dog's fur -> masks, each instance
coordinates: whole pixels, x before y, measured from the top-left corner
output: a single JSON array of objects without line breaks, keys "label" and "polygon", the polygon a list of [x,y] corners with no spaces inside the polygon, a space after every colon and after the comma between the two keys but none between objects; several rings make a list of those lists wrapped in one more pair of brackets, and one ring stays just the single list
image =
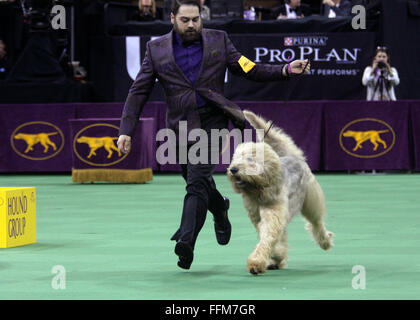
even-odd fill
[{"label": "dog's fur", "polygon": [[[327,250],[333,246],[332,238],[333,234],[326,229],[324,224],[325,210],[325,201],[323,192],[306,162],[303,152],[294,143],[292,139],[279,128],[272,127],[265,138],[257,131],[257,136],[260,142],[246,142],[239,145],[236,149],[231,163],[227,171],[229,179],[233,187],[234,191],[241,194],[250,219],[256,229],[259,236],[259,241],[253,252],[248,256],[247,270],[253,274],[264,273],[267,269],[281,269],[285,267],[288,256],[288,249],[286,228],[291,219],[300,212],[308,222],[306,227],[322,249]],[[244,111],[245,117],[254,128],[268,130],[269,124],[262,118],[249,111]],[[246,174],[251,169],[260,170],[260,174],[252,175]],[[264,159],[259,159],[257,150],[263,150]]]}]

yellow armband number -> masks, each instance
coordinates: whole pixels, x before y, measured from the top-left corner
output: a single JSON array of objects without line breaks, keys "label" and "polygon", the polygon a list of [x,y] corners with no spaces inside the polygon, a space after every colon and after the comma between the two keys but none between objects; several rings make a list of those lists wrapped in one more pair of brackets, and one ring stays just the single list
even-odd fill
[{"label": "yellow armband number", "polygon": [[241,57],[238,61],[242,69],[245,73],[247,73],[252,70],[252,69],[255,65],[256,64],[244,56],[241,56]]}]

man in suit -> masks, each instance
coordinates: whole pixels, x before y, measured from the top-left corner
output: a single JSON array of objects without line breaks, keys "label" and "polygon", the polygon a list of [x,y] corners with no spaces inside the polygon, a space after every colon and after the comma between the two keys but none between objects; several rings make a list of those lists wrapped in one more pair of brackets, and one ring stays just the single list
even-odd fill
[{"label": "man in suit", "polygon": [[276,7],[272,9],[273,17],[275,19],[297,19],[305,17],[311,15],[311,10],[309,6],[301,3],[301,0],[285,0],[285,3],[278,7]]},{"label": "man in suit", "polygon": [[349,0],[323,0],[323,13],[325,17],[331,18],[342,17],[346,17],[351,15],[351,4]]},{"label": "man in suit", "polygon": [[[135,130],[139,117],[157,78],[165,91],[167,110],[167,127],[175,132],[177,137],[177,144],[183,144],[180,122],[186,121],[187,125],[186,137],[194,129],[203,129],[207,134],[213,129],[223,129],[228,127],[228,118],[237,127],[243,129],[245,125],[245,118],[240,108],[223,96],[223,90],[226,67],[234,74],[256,81],[272,81],[288,79],[290,74],[303,72],[306,61],[296,60],[287,65],[275,65],[255,64],[237,51],[224,31],[203,29],[200,14],[200,0],[175,0],[172,5],[171,20],[174,28],[170,33],[147,43],[146,54],[139,73],[130,89],[122,114],[118,147],[123,153],[127,153],[131,146],[131,137]],[[176,240],[175,253],[179,257],[178,266],[185,269],[189,269],[194,257],[194,248],[197,237],[205,221],[207,209],[213,214],[216,239],[220,245],[225,245],[230,241],[231,227],[228,217],[229,200],[221,195],[217,189],[212,175],[216,166],[210,162],[194,163],[189,158],[181,164],[182,174],[186,182],[186,190],[180,227],[170,240]],[[177,153],[177,159],[187,157],[175,146]],[[214,151],[214,146],[210,145],[210,153]],[[192,146],[191,142],[187,148],[188,152]],[[215,151],[219,153],[220,149],[218,145]]]}]

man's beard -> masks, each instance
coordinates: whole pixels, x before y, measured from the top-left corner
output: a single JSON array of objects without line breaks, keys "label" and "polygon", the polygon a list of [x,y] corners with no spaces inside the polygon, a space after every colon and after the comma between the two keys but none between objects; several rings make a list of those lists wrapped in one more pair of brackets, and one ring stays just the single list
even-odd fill
[{"label": "man's beard", "polygon": [[194,28],[189,28],[183,32],[183,31],[180,30],[176,21],[175,20],[174,27],[174,28],[176,32],[180,37],[184,43],[189,43],[193,42],[197,40],[201,37],[202,29],[202,28],[203,25],[201,23],[198,29],[199,30],[192,29]]}]

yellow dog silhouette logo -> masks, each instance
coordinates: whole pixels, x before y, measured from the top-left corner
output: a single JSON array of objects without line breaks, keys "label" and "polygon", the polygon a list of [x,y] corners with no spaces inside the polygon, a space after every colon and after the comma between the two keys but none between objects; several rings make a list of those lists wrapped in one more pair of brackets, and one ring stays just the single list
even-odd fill
[{"label": "yellow dog silhouette logo", "polygon": [[118,137],[92,137],[82,136],[76,140],[79,143],[85,143],[89,146],[90,150],[90,152],[87,158],[91,158],[92,156],[96,156],[96,152],[95,151],[103,147],[108,152],[107,159],[111,158],[113,154],[113,150],[117,151],[118,152],[118,156],[121,157],[122,155],[119,149],[115,146],[114,141],[118,139]]},{"label": "yellow dog silhouette logo", "polygon": [[123,154],[119,151],[116,145],[117,135],[119,131],[119,127],[109,123],[93,123],[83,128],[76,133],[73,138],[73,150],[76,157],[81,161],[91,166],[100,167],[109,167],[121,162],[131,153]]},{"label": "yellow dog silhouette logo", "polygon": [[53,151],[57,150],[56,144],[55,143],[51,141],[49,137],[58,134],[58,132],[54,132],[50,133],[44,133],[32,134],[20,133],[16,134],[13,138],[17,140],[23,140],[27,143],[27,147],[24,152],[25,154],[29,152],[30,151],[34,151],[34,146],[39,143],[44,147],[44,153],[48,152],[50,146],[55,150]]},{"label": "yellow dog silhouette logo", "polygon": [[380,138],[380,134],[384,133],[389,132],[389,130],[373,131],[375,130],[367,131],[353,131],[349,130],[343,133],[344,138],[345,137],[349,137],[354,138],[354,139],[356,143],[355,148],[354,146],[353,151],[355,151],[362,148],[362,144],[367,141],[369,140],[373,145],[373,149],[375,152],[378,148],[378,142],[382,144],[384,149],[386,149],[387,145],[385,141]]},{"label": "yellow dog silhouette logo", "polygon": [[352,121],[343,127],[340,133],[339,142],[342,149],[349,155],[360,158],[374,158],[379,157],[389,152],[393,147],[395,145],[396,137],[394,130],[389,124],[381,120],[372,118],[364,118]]},{"label": "yellow dog silhouette logo", "polygon": [[58,155],[62,151],[65,144],[65,138],[63,133],[60,128],[50,122],[40,121],[34,121],[21,124],[10,134],[10,143],[13,150],[21,157],[31,160],[45,160],[50,159]]}]

